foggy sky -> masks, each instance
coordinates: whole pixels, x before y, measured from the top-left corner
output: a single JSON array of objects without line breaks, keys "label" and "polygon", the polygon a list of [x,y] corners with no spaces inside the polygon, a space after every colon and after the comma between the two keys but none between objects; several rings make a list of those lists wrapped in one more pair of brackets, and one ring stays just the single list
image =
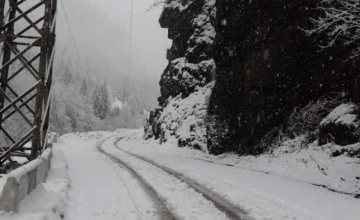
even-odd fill
[{"label": "foggy sky", "polygon": [[[85,59],[98,67],[98,73],[105,77],[111,75],[126,74],[128,65],[129,35],[131,0],[63,0],[78,48],[82,65],[85,65]],[[161,11],[161,7],[146,13],[146,9],[150,6],[153,0],[134,0],[132,50],[132,63],[134,67],[132,74],[143,74],[153,76],[159,79],[162,72],[165,68],[167,64],[166,55],[166,49],[170,47],[171,42],[167,37],[167,29],[161,29],[158,21]],[[63,8],[60,1],[58,1],[57,38],[57,49],[67,57],[70,56],[79,61],[67,26]]]}]

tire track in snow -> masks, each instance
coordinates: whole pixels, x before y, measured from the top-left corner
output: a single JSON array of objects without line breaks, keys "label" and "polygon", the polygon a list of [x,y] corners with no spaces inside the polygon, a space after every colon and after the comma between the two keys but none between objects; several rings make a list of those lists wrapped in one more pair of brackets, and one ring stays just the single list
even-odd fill
[{"label": "tire track in snow", "polygon": [[230,202],[225,199],[221,196],[214,192],[213,192],[195,181],[188,178],[182,174],[159,164],[142,156],[136,155],[122,149],[118,146],[118,142],[124,138],[120,137],[115,139],[114,144],[116,148],[120,151],[133,157],[137,159],[147,163],[160,169],[172,176],[184,182],[192,188],[197,192],[201,194],[208,200],[212,202],[218,209],[226,214],[228,218],[235,220],[255,220],[251,217],[245,211],[235,206]]},{"label": "tire track in snow", "polygon": [[100,153],[101,153],[109,158],[114,162],[119,165],[129,173],[138,183],[142,189],[152,202],[157,211],[158,217],[162,220],[176,220],[176,219],[172,213],[168,210],[164,202],[157,194],[153,188],[148,184],[146,182],[141,176],[139,176],[137,172],[117,158],[110,154],[104,151],[101,147],[104,143],[105,142],[114,137],[115,136],[113,136],[103,140],[96,145],[96,147]]}]

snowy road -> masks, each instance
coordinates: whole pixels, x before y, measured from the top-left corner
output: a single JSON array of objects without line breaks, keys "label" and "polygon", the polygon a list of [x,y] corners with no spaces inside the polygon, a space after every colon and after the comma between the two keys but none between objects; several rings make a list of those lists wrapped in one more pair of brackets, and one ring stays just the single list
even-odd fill
[{"label": "snowy road", "polygon": [[127,156],[137,160],[148,165],[153,166],[178,179],[182,181],[192,188],[197,192],[203,195],[207,199],[213,203],[218,209],[226,214],[229,219],[243,219],[241,220],[253,219],[246,215],[245,211],[240,209],[241,208],[236,207],[215,193],[209,190],[197,183],[187,178],[182,174],[168,168],[169,167],[162,166],[144,157],[139,156],[123,150],[117,146],[118,142],[124,138],[118,138],[114,143],[117,149]]},{"label": "snowy road", "polygon": [[357,220],[360,215],[360,201],[349,196],[333,193],[327,190],[307,184],[272,175],[211,163],[193,158],[188,153],[192,151],[165,146],[161,146],[153,142],[141,141],[139,133],[112,134],[108,133],[103,134],[95,133],[89,136],[69,135],[61,138],[62,143],[55,148],[62,151],[69,165],[68,171],[71,181],[71,189],[69,195],[68,209],[65,214],[65,219],[72,220],[87,219],[91,220],[140,219],[215,219],[261,219],[336,220],[340,219]]},{"label": "snowy road", "polygon": [[154,198],[144,187],[132,174],[127,168],[119,164],[111,158],[108,157],[98,151],[96,141],[83,141],[75,139],[64,139],[65,143],[61,148],[69,164],[69,172],[72,185],[70,192],[70,207],[65,216],[69,220],[89,219],[93,220],[144,219],[161,219],[167,211],[162,211],[159,207],[158,203],[154,202]]},{"label": "snowy road", "polygon": [[69,172],[72,185],[69,208],[65,218],[70,220],[87,219],[101,220],[122,219],[202,219],[206,220],[211,219],[249,219],[240,209],[228,204],[220,197],[185,179],[170,171],[133,156],[121,150],[115,146],[120,138],[116,135],[98,142],[92,141],[81,141],[75,138],[65,138],[61,148],[69,164]]},{"label": "snowy road", "polygon": [[[170,211],[166,207],[164,201],[160,199],[155,190],[149,185],[146,182],[142,177],[138,175],[138,173],[129,166],[116,157],[110,154],[103,150],[102,146],[107,139],[106,139],[98,144],[97,145],[97,149],[102,153],[113,160],[116,163],[120,165],[120,169],[124,169],[130,174],[133,179],[127,179],[127,183],[126,181],[125,184],[132,198],[132,202],[134,203],[135,207],[138,211],[137,212],[137,217],[147,217],[142,214],[142,212],[146,207],[142,206],[143,200],[147,196],[151,201],[154,206],[156,215],[151,217],[158,216],[159,219],[168,220],[176,219]],[[137,195],[141,194],[141,196]],[[112,140],[113,138],[109,139]]]}]

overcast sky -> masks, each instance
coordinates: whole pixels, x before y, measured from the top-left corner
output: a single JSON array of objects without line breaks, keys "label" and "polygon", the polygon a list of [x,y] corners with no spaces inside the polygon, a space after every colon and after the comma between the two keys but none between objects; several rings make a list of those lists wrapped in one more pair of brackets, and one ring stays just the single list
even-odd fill
[{"label": "overcast sky", "polygon": [[[100,71],[107,71],[109,67],[115,74],[127,72],[128,55],[131,0],[63,0],[70,23],[79,51],[79,53],[83,63],[86,57],[91,62],[99,66]],[[167,37],[167,29],[161,29],[158,20],[161,12],[161,8],[156,9],[146,13],[146,9],[150,6],[153,0],[134,0],[134,6],[133,14],[132,61],[136,69],[143,74],[160,77],[167,64],[166,55],[166,49],[170,47],[171,42]],[[57,29],[58,49],[70,48],[66,55],[78,59],[72,42],[70,33],[67,26],[61,1],[58,1],[58,22]]]}]

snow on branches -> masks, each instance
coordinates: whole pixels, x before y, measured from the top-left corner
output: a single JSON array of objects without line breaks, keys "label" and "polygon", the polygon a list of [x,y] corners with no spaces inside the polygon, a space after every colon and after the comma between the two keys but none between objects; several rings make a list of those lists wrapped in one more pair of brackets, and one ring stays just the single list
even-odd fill
[{"label": "snow on branches", "polygon": [[148,12],[156,8],[165,4],[165,0],[154,0],[152,4],[146,9],[146,12]]},{"label": "snow on branches", "polygon": [[320,46],[322,49],[332,47],[339,37],[342,37],[341,41],[343,46],[349,46],[353,47],[352,52],[350,55],[349,60],[354,58],[358,59],[360,55],[360,0],[323,0],[320,7],[317,8],[324,13],[324,16],[316,18],[311,18],[311,21],[314,25],[313,29],[309,30],[305,30],[306,34],[310,35],[323,32],[327,34],[328,38],[327,42],[323,45]]}]

